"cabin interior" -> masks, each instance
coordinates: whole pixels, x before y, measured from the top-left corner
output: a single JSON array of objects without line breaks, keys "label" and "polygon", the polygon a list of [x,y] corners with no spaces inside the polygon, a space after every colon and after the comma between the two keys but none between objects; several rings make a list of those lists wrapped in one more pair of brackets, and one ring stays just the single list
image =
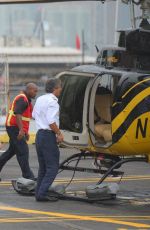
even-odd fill
[{"label": "cabin interior", "polygon": [[94,125],[95,133],[96,143],[104,144],[112,142],[111,122],[111,108],[113,100],[112,94],[104,94],[102,95],[96,94],[95,98],[94,113]]},{"label": "cabin interior", "polygon": [[[61,106],[60,115],[60,129],[65,130],[75,133],[72,138],[77,138],[76,142],[82,143],[82,139],[81,135],[85,127],[86,129],[89,124],[87,132],[91,130],[91,137],[94,145],[98,147],[103,147],[111,145],[112,141],[111,111],[114,95],[120,76],[115,76],[115,77],[111,74],[107,74],[102,75],[95,81],[91,91],[87,88],[88,82],[89,84],[90,77],[77,75],[76,76],[72,75],[66,77],[65,82],[62,93],[60,99],[60,108]],[[84,104],[86,98],[86,102],[84,106]],[[90,100],[88,101],[88,96]],[[86,111],[87,109],[87,115]]]}]

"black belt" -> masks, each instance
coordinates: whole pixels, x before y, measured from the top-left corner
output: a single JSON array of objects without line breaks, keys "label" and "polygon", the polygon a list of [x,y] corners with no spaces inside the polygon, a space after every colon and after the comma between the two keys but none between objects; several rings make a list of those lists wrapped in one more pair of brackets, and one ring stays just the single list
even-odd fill
[{"label": "black belt", "polygon": [[37,131],[44,131],[51,132],[55,134],[56,133],[52,130],[46,129],[40,129]]}]

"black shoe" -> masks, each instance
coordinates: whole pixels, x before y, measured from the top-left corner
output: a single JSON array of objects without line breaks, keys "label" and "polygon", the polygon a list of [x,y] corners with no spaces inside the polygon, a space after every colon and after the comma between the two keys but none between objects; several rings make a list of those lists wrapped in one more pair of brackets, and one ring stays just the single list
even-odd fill
[{"label": "black shoe", "polygon": [[58,197],[52,196],[48,196],[44,197],[36,197],[36,201],[41,202],[46,202],[44,201],[48,202],[47,201],[53,202],[58,201]]}]

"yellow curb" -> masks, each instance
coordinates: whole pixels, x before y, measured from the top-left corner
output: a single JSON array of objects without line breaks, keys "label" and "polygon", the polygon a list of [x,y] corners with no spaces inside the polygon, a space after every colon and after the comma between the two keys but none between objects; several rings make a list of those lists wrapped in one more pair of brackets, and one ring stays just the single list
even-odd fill
[{"label": "yellow curb", "polygon": [[[0,134],[0,142],[3,143],[8,143],[9,141],[9,140],[8,136],[6,132],[4,132]],[[35,142],[35,134],[36,133],[33,132],[29,133],[30,137],[30,140],[29,138],[28,144],[34,144]]]}]

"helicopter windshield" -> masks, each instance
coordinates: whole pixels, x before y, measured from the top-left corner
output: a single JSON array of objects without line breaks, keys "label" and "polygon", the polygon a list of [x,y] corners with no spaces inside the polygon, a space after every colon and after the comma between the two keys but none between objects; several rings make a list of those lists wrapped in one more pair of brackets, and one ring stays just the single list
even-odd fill
[{"label": "helicopter windshield", "polygon": [[149,71],[150,69],[150,64],[149,66],[150,60],[150,56],[147,54],[136,54],[130,53],[125,50],[115,50],[111,49],[113,50],[104,50],[98,55],[97,59],[96,64],[103,66],[115,67],[127,69],[135,69],[141,71]]},{"label": "helicopter windshield", "polygon": [[60,127],[61,129],[79,133],[81,133],[83,129],[82,118],[83,120],[83,110],[84,98],[86,87],[90,79],[91,78],[86,76],[72,75],[68,75],[64,74],[66,75],[61,76],[60,80],[61,79],[63,83],[63,89],[61,95],[59,99],[60,105]]}]

